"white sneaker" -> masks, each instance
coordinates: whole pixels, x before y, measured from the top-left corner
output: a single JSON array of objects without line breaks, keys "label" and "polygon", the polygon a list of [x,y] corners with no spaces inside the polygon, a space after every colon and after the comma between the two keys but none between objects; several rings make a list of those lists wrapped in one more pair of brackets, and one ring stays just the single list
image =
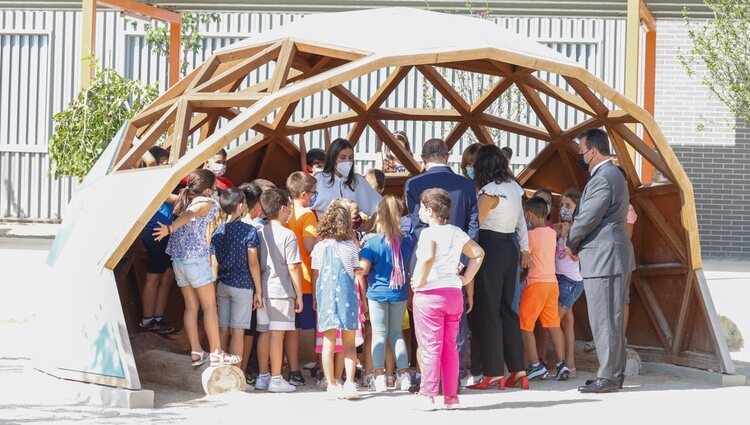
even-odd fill
[{"label": "white sneaker", "polygon": [[345,399],[350,400],[359,399],[360,397],[355,382],[348,381],[343,384],[342,397]]},{"label": "white sneaker", "polygon": [[246,384],[245,388],[245,392],[253,392],[255,391],[255,387],[254,386],[250,384]]},{"label": "white sneaker", "polygon": [[375,376],[372,374],[367,374],[362,378],[360,387],[364,388],[371,391],[374,391],[374,384]]},{"label": "white sneaker", "polygon": [[288,382],[282,377],[278,376],[273,378],[270,382],[268,387],[268,391],[274,393],[287,393],[296,391],[296,387]]},{"label": "white sneaker", "polygon": [[326,398],[330,400],[335,400],[340,398],[341,396],[341,392],[342,390],[340,386],[339,386],[337,382],[335,385],[325,385],[326,387],[325,392],[326,390]]},{"label": "white sneaker", "polygon": [[431,411],[438,410],[434,400],[434,397],[429,396],[419,395],[419,403],[416,408],[423,411]]},{"label": "white sneaker", "polygon": [[269,385],[271,381],[271,377],[270,373],[265,375],[259,375],[256,380],[255,389],[258,390],[267,390],[269,389]]},{"label": "white sneaker", "polygon": [[303,369],[308,370],[315,368],[317,365],[317,363],[315,362],[309,362],[303,365]]},{"label": "white sneaker", "polygon": [[373,383],[372,387],[374,392],[386,392],[387,390],[387,386],[386,379],[385,375],[380,375],[375,377]]},{"label": "white sneaker", "polygon": [[397,382],[397,386],[399,387],[401,391],[408,391],[412,385],[411,380],[409,373],[402,373],[399,377]]},{"label": "white sneaker", "polygon": [[483,374],[482,374],[475,376],[469,374],[461,380],[461,385],[462,387],[466,387],[470,385],[473,385],[479,382],[484,378]]}]

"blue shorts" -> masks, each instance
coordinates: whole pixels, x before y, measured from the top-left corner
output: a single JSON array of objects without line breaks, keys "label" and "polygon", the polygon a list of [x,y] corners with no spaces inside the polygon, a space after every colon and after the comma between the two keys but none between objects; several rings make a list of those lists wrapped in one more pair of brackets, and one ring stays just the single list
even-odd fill
[{"label": "blue shorts", "polygon": [[211,268],[209,257],[199,257],[182,260],[172,260],[177,285],[181,287],[191,286],[196,289],[213,282],[213,274]]},{"label": "blue shorts", "polygon": [[566,309],[570,309],[583,292],[584,288],[583,285],[583,281],[575,281],[564,275],[556,274],[559,288],[559,305]]},{"label": "blue shorts", "polygon": [[159,241],[155,241],[152,234],[153,230],[146,228],[141,234],[141,240],[146,250],[147,268],[147,273],[158,274],[164,273],[168,268],[172,266],[171,257],[166,252],[167,244],[169,240],[169,236]]},{"label": "blue shorts", "polygon": [[296,329],[300,329],[305,330],[315,329],[317,324],[317,317],[316,312],[313,308],[313,299],[312,294],[303,294],[303,310],[295,315],[295,325]]}]

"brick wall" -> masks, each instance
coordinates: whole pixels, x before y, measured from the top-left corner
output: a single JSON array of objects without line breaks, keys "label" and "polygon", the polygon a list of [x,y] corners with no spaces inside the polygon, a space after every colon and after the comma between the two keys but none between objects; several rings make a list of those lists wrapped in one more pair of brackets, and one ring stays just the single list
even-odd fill
[{"label": "brick wall", "polygon": [[[709,91],[695,78],[688,77],[677,57],[680,52],[687,52],[692,46],[683,20],[659,20],[657,26],[657,64],[655,117],[692,182],[694,189],[703,257],[708,258],[750,259],[750,125],[736,126],[727,108],[711,96]],[[703,122],[705,129],[698,128]]]}]

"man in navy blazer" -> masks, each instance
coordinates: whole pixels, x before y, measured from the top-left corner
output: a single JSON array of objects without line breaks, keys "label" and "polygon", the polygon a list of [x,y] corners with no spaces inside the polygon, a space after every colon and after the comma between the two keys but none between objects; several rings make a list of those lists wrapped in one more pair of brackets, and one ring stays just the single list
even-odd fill
[{"label": "man in navy blazer", "polygon": [[[435,138],[424,142],[422,150],[422,158],[426,170],[421,174],[410,178],[404,185],[406,203],[412,227],[416,238],[426,225],[420,221],[418,214],[420,206],[420,196],[426,189],[439,188],[446,190],[449,194],[451,199],[451,209],[449,222],[465,231],[473,240],[477,240],[479,229],[476,189],[473,181],[455,173],[447,164],[450,152],[446,144],[442,139]],[[466,315],[473,307],[473,284],[466,287],[465,297],[466,301],[456,341],[459,353],[460,369],[463,372],[463,366],[468,347],[468,338],[469,330]]]}]

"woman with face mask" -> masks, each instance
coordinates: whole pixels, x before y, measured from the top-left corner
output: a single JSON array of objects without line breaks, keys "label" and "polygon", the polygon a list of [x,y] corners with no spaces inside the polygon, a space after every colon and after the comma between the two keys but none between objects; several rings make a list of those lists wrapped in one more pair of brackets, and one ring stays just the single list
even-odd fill
[{"label": "woman with face mask", "polygon": [[463,176],[473,181],[475,176],[474,165],[474,161],[477,151],[481,148],[482,144],[478,143],[474,143],[467,146],[464,150],[462,154],[461,162],[460,166],[461,170]]},{"label": "woman with face mask", "polygon": [[315,174],[317,182],[317,194],[310,207],[320,217],[333,200],[340,198],[354,200],[362,212],[369,216],[373,216],[382,197],[370,186],[365,178],[354,171],[354,151],[352,146],[346,139],[338,138],[332,142],[326,153],[325,164],[322,172]]}]

